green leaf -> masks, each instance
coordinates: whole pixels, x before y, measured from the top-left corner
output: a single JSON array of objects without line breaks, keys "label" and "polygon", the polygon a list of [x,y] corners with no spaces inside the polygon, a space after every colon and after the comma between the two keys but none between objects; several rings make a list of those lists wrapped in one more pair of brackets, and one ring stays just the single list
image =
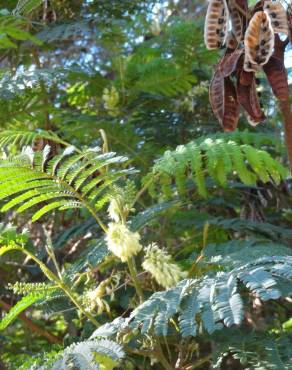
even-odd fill
[{"label": "green leaf", "polygon": [[11,308],[11,309],[4,317],[0,322],[0,330],[3,330],[16,319],[19,314],[32,305],[38,301],[46,297],[48,293],[46,292],[42,292],[44,293],[33,293],[29,294],[16,303],[16,305]]}]

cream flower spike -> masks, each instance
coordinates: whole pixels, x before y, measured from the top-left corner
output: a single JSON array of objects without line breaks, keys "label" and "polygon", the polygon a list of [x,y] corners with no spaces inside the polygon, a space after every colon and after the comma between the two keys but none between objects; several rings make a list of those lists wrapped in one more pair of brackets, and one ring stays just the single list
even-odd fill
[{"label": "cream flower spike", "polygon": [[178,265],[172,262],[172,258],[166,251],[161,249],[156,244],[152,244],[147,247],[144,261],[142,265],[145,271],[149,272],[155,279],[159,284],[166,288],[169,288],[173,286],[179,281],[186,277],[186,272],[182,271]]},{"label": "cream flower spike", "polygon": [[140,243],[140,237],[139,233],[130,231],[126,226],[120,222],[115,223],[109,223],[108,230],[106,238],[108,249],[115,255],[120,258],[122,262],[126,262],[132,257],[141,251],[142,247]]}]

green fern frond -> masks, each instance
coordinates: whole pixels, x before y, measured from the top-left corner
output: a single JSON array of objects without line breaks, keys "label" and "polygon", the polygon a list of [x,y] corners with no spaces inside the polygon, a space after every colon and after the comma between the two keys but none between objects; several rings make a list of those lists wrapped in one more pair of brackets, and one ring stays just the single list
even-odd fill
[{"label": "green fern frond", "polygon": [[265,222],[246,220],[241,220],[237,218],[216,218],[212,218],[207,221],[211,225],[217,226],[223,229],[230,230],[239,231],[245,234],[249,235],[253,235],[258,237],[260,235],[265,238],[277,242],[280,240],[285,240],[292,237],[292,233],[291,229]]},{"label": "green fern frond", "polygon": [[[205,178],[209,175],[219,186],[225,186],[230,175],[237,175],[243,183],[247,185],[253,185],[259,180],[264,182],[273,181],[277,184],[288,176],[288,171],[275,159],[266,151],[255,148],[251,145],[239,143],[238,142],[247,140],[252,141],[254,137],[244,133],[242,138],[238,133],[213,138],[199,139],[183,146],[179,146],[176,150],[165,152],[163,157],[159,159],[153,168],[152,173],[155,179],[155,183],[159,185],[166,196],[169,197],[171,193],[169,186],[166,189],[165,184],[171,184],[172,178],[176,184],[178,192],[183,195],[186,191],[186,177],[192,178],[197,187],[199,195],[206,197],[207,193],[206,189]],[[237,142],[231,139],[237,137]],[[263,136],[264,143],[267,138]]]},{"label": "green fern frond", "polygon": [[9,130],[4,131],[0,132],[0,147],[3,147],[11,145],[16,145],[20,148],[32,144],[34,140],[39,139],[49,140],[50,141],[67,146],[70,145],[64,141],[55,133],[51,131],[40,130],[36,131],[31,131]]},{"label": "green fern frond", "polygon": [[[61,210],[73,208],[87,208],[92,215],[96,218],[96,211],[109,200],[110,187],[113,183],[126,176],[134,172],[133,169],[116,169],[112,166],[124,164],[128,158],[117,156],[113,153],[101,154],[93,150],[88,150],[80,154],[74,154],[74,148],[69,147],[63,152],[64,153],[46,161],[45,149],[43,153],[25,153],[20,156],[5,160],[0,161],[0,180],[1,186],[0,195],[0,199],[13,198],[6,202],[2,208],[3,211],[13,208],[19,213],[36,206],[40,208],[31,216],[34,222],[47,213],[57,209]],[[111,170],[105,171],[110,166]]]}]

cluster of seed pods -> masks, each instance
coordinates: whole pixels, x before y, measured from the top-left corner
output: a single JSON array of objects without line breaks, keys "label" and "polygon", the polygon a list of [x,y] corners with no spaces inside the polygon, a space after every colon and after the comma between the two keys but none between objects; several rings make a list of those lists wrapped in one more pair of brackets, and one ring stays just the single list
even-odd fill
[{"label": "cluster of seed pods", "polygon": [[210,0],[205,21],[205,44],[208,49],[225,49],[224,55],[216,67],[214,75],[210,85],[210,102],[214,113],[225,131],[232,131],[236,129],[240,112],[240,107],[242,107],[250,124],[254,126],[266,119],[260,103],[256,88],[256,73],[261,70],[265,73],[275,95],[278,100],[283,101],[289,100],[289,89],[287,75],[284,64],[284,51],[290,40],[292,45],[292,16],[278,0],[260,0],[251,10],[248,6],[247,0]]}]

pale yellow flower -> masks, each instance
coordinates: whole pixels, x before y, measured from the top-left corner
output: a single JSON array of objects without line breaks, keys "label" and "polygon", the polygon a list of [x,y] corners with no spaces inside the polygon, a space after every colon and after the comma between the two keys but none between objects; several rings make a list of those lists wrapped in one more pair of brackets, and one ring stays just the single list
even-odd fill
[{"label": "pale yellow flower", "polygon": [[165,250],[161,249],[155,244],[152,244],[147,247],[144,261],[142,265],[144,269],[150,273],[155,279],[159,284],[166,288],[169,288],[175,285],[177,282],[186,277],[186,272],[182,271],[178,265],[172,262],[172,258]]},{"label": "pale yellow flower", "polygon": [[110,223],[108,229],[107,235],[106,237],[108,249],[114,254],[121,259],[122,262],[127,262],[129,258],[135,255],[142,249],[142,245],[140,243],[140,237],[139,233],[130,231],[127,226],[119,222],[115,223]]}]

